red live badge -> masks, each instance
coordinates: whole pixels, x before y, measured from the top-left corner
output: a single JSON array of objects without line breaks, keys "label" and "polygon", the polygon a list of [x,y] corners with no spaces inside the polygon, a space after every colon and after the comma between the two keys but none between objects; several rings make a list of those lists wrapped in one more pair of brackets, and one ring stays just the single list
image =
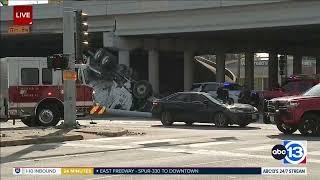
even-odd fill
[{"label": "red live badge", "polygon": [[32,20],[32,6],[14,6],[14,15],[13,13],[14,19],[14,25],[31,25],[33,23]]}]

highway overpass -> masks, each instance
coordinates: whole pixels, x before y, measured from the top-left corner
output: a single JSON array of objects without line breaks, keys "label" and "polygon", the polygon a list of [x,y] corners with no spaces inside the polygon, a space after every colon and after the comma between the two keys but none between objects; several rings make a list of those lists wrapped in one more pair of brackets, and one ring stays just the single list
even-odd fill
[{"label": "highway overpass", "polygon": [[[75,2],[73,7],[83,9],[89,16],[89,29],[92,49],[100,47],[111,47],[119,51],[119,62],[137,68],[141,71],[147,71],[147,77],[157,92],[159,91],[159,79],[165,68],[161,61],[183,67],[177,67],[177,73],[183,74],[183,88],[188,89],[193,81],[193,56],[203,54],[217,54],[217,81],[224,81],[225,53],[246,53],[246,83],[253,88],[253,52],[270,52],[269,70],[271,74],[278,73],[277,62],[277,54],[289,54],[294,55],[294,73],[301,73],[301,56],[319,56],[320,24],[320,1],[266,0],[244,0],[190,1],[91,1]],[[13,7],[0,7],[1,30],[1,49],[0,56],[44,56],[49,53],[62,53],[62,4],[42,4],[33,6],[33,24],[29,35],[8,35],[8,27],[12,26],[13,12]],[[170,62],[161,58],[173,53],[180,53],[179,58],[172,57]],[[270,77],[270,88],[277,79]],[[179,61],[176,59],[182,59],[180,64],[173,61]]]}]

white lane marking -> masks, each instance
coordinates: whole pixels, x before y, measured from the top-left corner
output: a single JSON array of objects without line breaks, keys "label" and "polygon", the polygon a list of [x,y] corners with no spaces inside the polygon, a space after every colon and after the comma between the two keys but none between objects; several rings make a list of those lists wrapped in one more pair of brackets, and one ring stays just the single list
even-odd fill
[{"label": "white lane marking", "polygon": [[109,141],[116,140],[131,139],[136,137],[123,136],[125,137],[120,137],[106,138],[102,138],[94,139],[82,140],[85,141],[92,141],[96,142],[99,141],[97,142],[104,141]]},{"label": "white lane marking", "polygon": [[90,148],[98,148],[113,149],[124,149],[133,148],[133,146],[129,146],[113,145],[104,145],[90,144],[74,143],[65,143],[67,144],[63,144],[63,146],[68,147],[75,147]]},{"label": "white lane marking", "polygon": [[182,146],[197,147],[203,147],[213,145],[217,145],[228,144],[235,143],[233,142],[208,142],[204,143],[196,143],[188,145],[184,145]]},{"label": "white lane marking", "polygon": [[320,155],[320,151],[310,151],[312,152],[307,152],[308,155]]},{"label": "white lane marking", "polygon": [[253,147],[241,148],[238,150],[245,151],[260,151],[268,149],[270,149],[271,152],[272,146],[273,145],[263,145],[261,146]]},{"label": "white lane marking", "polygon": [[170,142],[177,141],[180,139],[159,139],[155,140],[143,141],[133,142],[133,144],[144,144],[155,143],[166,142]]}]

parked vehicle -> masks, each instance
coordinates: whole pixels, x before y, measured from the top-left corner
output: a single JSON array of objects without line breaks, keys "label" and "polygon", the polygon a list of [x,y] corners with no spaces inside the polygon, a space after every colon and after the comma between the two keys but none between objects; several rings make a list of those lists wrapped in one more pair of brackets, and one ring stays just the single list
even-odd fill
[{"label": "parked vehicle", "polygon": [[309,89],[320,82],[320,75],[292,75],[285,80],[281,87],[278,87],[271,90],[259,92],[261,101],[263,105],[263,114],[264,112],[263,121],[266,123],[270,123],[270,119],[267,115],[268,111],[267,108],[267,104],[268,100],[279,97],[290,96],[299,95],[303,93],[307,90]]},{"label": "parked vehicle", "polygon": [[236,103],[232,105],[223,104],[222,102],[216,99],[210,94],[202,92],[179,92],[169,96],[153,102],[152,112],[155,117],[160,117],[162,124],[166,126],[170,126],[175,122],[184,122],[188,125],[191,125],[195,122],[206,123],[214,123],[218,127],[225,127],[229,125],[236,124],[242,127],[244,127],[253,122],[257,121],[259,117],[258,110],[254,107],[250,105],[246,104],[238,104]]},{"label": "parked vehicle", "polygon": [[[63,90],[63,84],[62,71],[47,68],[47,57],[8,57],[6,58],[2,58],[0,62],[1,71],[0,112],[0,120],[17,119],[21,119],[23,123],[29,126],[55,126],[64,115],[63,101],[64,97]],[[87,66],[84,64],[76,64],[76,70],[78,73],[76,84],[76,93],[77,91],[76,103],[77,115],[85,115],[93,105],[93,89],[87,85],[84,76],[83,71]]]},{"label": "parked vehicle", "polygon": [[285,97],[275,98],[269,101],[268,102],[268,110],[267,115],[269,116],[272,123],[276,124],[278,129],[282,132],[286,134],[291,134],[298,130],[299,130],[301,134],[306,135],[320,135],[320,82],[319,84],[310,89],[303,94],[298,96],[289,96]]}]

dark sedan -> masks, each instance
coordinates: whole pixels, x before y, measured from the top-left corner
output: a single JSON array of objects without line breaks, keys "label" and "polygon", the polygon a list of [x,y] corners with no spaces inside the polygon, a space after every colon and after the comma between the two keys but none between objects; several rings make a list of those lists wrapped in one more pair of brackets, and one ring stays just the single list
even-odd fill
[{"label": "dark sedan", "polygon": [[192,125],[194,122],[207,123],[214,123],[218,127],[226,127],[229,125],[236,124],[242,127],[246,126],[250,123],[257,121],[259,117],[258,110],[254,107],[250,105],[246,104],[236,104],[230,105],[224,104],[220,101],[212,97],[210,94],[201,92],[179,92],[169,96],[153,102],[152,112],[155,117],[159,117],[163,125],[167,126],[171,125],[175,122],[184,122],[188,125]]}]

